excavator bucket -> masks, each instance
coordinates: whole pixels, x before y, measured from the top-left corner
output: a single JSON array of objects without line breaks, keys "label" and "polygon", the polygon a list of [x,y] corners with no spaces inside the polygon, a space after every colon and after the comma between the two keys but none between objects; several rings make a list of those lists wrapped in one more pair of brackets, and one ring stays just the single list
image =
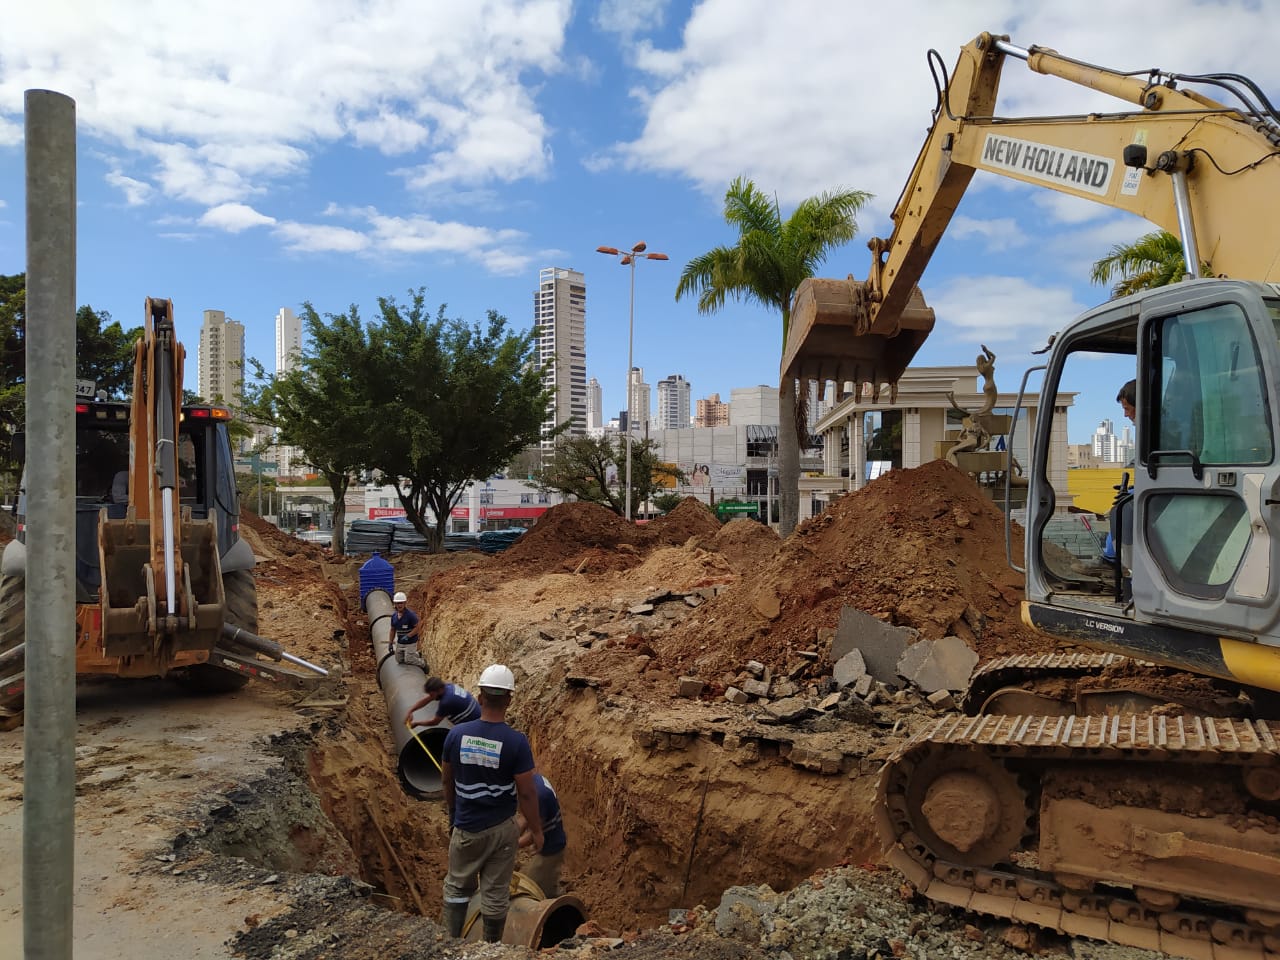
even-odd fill
[{"label": "excavator bucket", "polygon": [[812,278],[801,282],[794,300],[782,365],[783,375],[818,382],[853,383],[856,390],[866,383],[874,396],[884,384],[895,385],[933,328],[935,317],[918,288],[913,289],[905,307],[896,318],[880,314],[874,327],[871,322],[871,294],[865,281]]},{"label": "excavator bucket", "polygon": [[212,650],[220,638],[226,610],[215,520],[185,520],[180,526],[176,587],[172,608],[163,594],[164,577],[151,565],[150,521],[137,519],[131,507],[125,519],[108,519],[103,510],[99,527],[101,583],[102,643],[105,657],[150,657],[161,671],[178,651]]}]

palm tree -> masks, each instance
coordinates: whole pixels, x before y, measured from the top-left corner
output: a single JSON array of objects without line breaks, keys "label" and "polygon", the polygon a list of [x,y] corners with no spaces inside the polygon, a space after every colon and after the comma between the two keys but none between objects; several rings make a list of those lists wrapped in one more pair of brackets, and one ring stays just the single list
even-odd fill
[{"label": "palm tree", "polygon": [[[1094,263],[1091,272],[1092,283],[1105,284],[1115,280],[1110,293],[1117,297],[1178,282],[1184,277],[1186,270],[1184,250],[1179,237],[1167,231],[1161,230],[1144,235],[1132,243],[1114,245],[1106,256]],[[1209,263],[1203,263],[1202,274],[1209,274]]]},{"label": "palm tree", "polygon": [[[682,272],[676,292],[677,301],[686,296],[696,296],[699,313],[717,312],[728,299],[743,300],[776,309],[782,317],[782,352],[789,332],[792,300],[802,280],[813,276],[832,248],[851,240],[857,231],[855,215],[871,195],[863,191],[839,190],[803,200],[784,221],[777,200],[768,198],[749,178],[739,177],[730,184],[725,196],[724,220],[739,232],[736,246],[719,246],[687,262]],[[798,520],[800,450],[795,379],[785,377],[779,385],[779,490],[781,532],[786,537]]]}]

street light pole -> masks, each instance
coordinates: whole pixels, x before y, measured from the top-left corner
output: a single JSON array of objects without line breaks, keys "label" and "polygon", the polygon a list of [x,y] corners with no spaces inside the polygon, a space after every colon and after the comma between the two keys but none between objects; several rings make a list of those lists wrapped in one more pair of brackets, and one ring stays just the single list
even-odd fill
[{"label": "street light pole", "polygon": [[625,520],[632,520],[632,440],[634,425],[632,416],[633,402],[632,374],[634,367],[633,358],[635,289],[635,268],[637,260],[642,259],[666,261],[670,258],[664,253],[646,253],[647,244],[641,240],[628,251],[606,246],[597,247],[597,252],[612,256],[618,256],[622,264],[630,268],[628,356],[626,383],[627,422],[625,448]]}]

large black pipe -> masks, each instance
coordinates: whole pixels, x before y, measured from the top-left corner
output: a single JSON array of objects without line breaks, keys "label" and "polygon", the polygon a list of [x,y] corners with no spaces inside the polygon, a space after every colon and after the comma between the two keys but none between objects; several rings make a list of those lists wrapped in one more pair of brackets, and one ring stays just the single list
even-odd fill
[{"label": "large black pipe", "polygon": [[[424,695],[423,687],[426,674],[420,666],[396,663],[392,645],[390,618],[394,608],[390,597],[383,589],[374,589],[367,594],[364,601],[370,620],[371,645],[378,660],[377,677],[387,707],[388,717],[397,755],[397,773],[406,791],[419,798],[439,797],[443,791],[439,764],[447,731],[452,725],[446,718],[434,727],[407,728],[403,719],[409,708]],[[436,716],[438,702],[434,702],[415,713],[414,719],[421,722]]]}]

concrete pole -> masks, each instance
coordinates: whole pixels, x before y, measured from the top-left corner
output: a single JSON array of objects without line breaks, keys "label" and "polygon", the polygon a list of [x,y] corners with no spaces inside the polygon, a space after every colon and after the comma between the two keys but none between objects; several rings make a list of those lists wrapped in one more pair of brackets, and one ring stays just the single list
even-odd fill
[{"label": "concrete pole", "polygon": [[632,520],[632,504],[631,500],[632,482],[632,437],[634,429],[633,362],[635,279],[635,267],[637,255],[633,250],[630,256],[630,281],[629,314],[627,389],[627,430],[625,446],[625,518],[628,522]]},{"label": "concrete pole", "polygon": [[23,927],[25,960],[68,960],[72,957],[74,860],[75,638],[75,387],[76,169],[75,102],[50,90],[25,91],[27,235],[26,330],[27,531],[23,841]]}]

